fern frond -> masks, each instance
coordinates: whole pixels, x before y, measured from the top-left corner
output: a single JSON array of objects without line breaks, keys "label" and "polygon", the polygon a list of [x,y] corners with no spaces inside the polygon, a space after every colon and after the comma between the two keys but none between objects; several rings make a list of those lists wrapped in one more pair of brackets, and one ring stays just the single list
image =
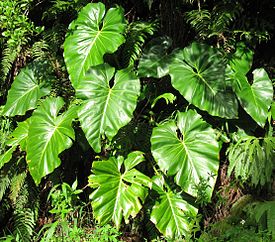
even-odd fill
[{"label": "fern frond", "polygon": [[34,213],[31,209],[27,208],[23,210],[16,210],[13,215],[13,222],[14,220],[13,227],[13,233],[15,236],[18,235],[20,239],[20,241],[25,242],[33,241],[31,239],[34,232],[35,222],[35,218]]},{"label": "fern frond", "polygon": [[212,35],[221,33],[229,30],[228,27],[240,16],[243,9],[242,8],[240,4],[241,3],[222,3],[215,6],[211,15],[211,24],[210,29],[212,33],[209,37]]},{"label": "fern frond", "polygon": [[0,201],[2,200],[4,195],[9,187],[10,183],[11,182],[9,177],[7,176],[9,175],[0,175]]},{"label": "fern frond", "polygon": [[62,24],[58,24],[52,27],[52,28],[48,30],[43,33],[43,38],[48,44],[51,48],[52,51],[58,50],[64,42],[65,36],[67,29],[68,28],[64,25]]},{"label": "fern frond", "polygon": [[12,123],[10,119],[6,118],[1,118],[0,121],[0,155],[5,153],[6,149],[6,142],[9,140],[12,129]]},{"label": "fern frond", "polygon": [[50,48],[48,44],[45,40],[41,40],[36,42],[35,42],[32,47],[31,50],[32,55],[34,59],[42,60],[47,59],[48,56],[47,53],[48,52],[50,51]]},{"label": "fern frond", "polygon": [[231,174],[234,169],[235,173],[235,177],[240,177],[243,182],[249,182],[256,187],[259,183],[262,186],[271,181],[272,173],[274,167],[273,163],[275,159],[275,137],[258,138],[251,136],[247,136],[240,139],[236,144],[232,144],[229,148],[227,152],[230,164],[229,165],[228,173]]},{"label": "fern frond", "polygon": [[127,34],[126,41],[123,48],[122,53],[122,63],[123,67],[126,67],[133,64],[140,57],[142,50],[142,48],[148,37],[153,35],[157,29],[158,25],[156,21],[150,22],[141,22],[137,21],[139,22],[134,22],[129,25],[127,30]]},{"label": "fern frond", "polygon": [[12,177],[10,185],[10,192],[9,197],[13,204],[15,204],[18,197],[20,193],[21,188],[22,188],[26,178],[27,174],[26,170],[21,173],[17,174]]},{"label": "fern frond", "polygon": [[[259,223],[263,216],[266,216],[266,226],[267,230],[271,233],[273,241],[275,238],[275,201],[267,201],[263,202],[258,202],[254,208],[254,214],[256,222]],[[263,227],[264,230],[265,228],[265,226],[261,226]]]},{"label": "fern frond", "polygon": [[50,2],[52,2],[52,5],[48,10],[44,12],[43,17],[51,20],[56,20],[60,15],[65,13],[72,12],[75,14],[84,6],[88,3],[89,3],[89,0],[69,0],[65,1],[61,0],[54,0]]},{"label": "fern frond", "polygon": [[271,203],[267,212],[267,228],[270,233],[271,231],[272,237],[272,239],[275,240],[275,203],[273,200],[272,205]]},{"label": "fern frond", "polygon": [[194,10],[187,12],[186,15],[185,15],[187,23],[189,23],[194,29],[200,37],[204,38],[208,35],[209,31],[209,26],[211,22],[211,13],[207,10]]},{"label": "fern frond", "polygon": [[21,50],[21,48],[19,45],[15,50],[14,48],[10,48],[7,46],[6,46],[3,51],[2,54],[1,67],[1,71],[0,78],[1,82],[4,82],[7,76],[11,69],[13,64]]}]

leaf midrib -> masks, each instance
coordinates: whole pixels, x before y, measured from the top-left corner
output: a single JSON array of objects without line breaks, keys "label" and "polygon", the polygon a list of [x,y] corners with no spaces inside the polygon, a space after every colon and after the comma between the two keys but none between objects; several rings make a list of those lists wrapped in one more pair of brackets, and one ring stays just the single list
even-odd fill
[{"label": "leaf midrib", "polygon": [[100,134],[102,134],[102,130],[104,132],[103,126],[105,122],[105,118],[109,102],[112,90],[113,89],[109,89],[109,90],[106,100],[102,114],[101,123],[100,122],[100,127],[99,131],[100,129]]},{"label": "leaf midrib", "polygon": [[82,76],[83,75],[85,71],[83,71],[84,69],[84,65],[85,67],[86,61],[87,59],[90,54],[92,48],[93,48],[96,41],[100,35],[103,30],[102,28],[100,31],[99,29],[96,35],[91,43],[87,52],[87,55],[85,55],[83,60],[82,62],[80,74],[77,81],[79,81],[80,76]]},{"label": "leaf midrib", "polygon": [[171,209],[172,214],[175,222],[176,223],[177,231],[178,233],[180,230],[180,228],[178,224],[177,218],[174,211],[172,204],[172,202],[170,198],[169,193],[166,193],[166,195],[169,205]]},{"label": "leaf midrib", "polygon": [[[121,187],[123,183],[123,176],[121,176],[120,179],[117,192],[116,197],[116,199],[113,211],[113,214],[112,218],[116,212],[118,205],[121,192]],[[120,221],[117,222],[120,223]],[[119,214],[119,209],[118,212]],[[116,224],[116,221],[115,222]]]}]

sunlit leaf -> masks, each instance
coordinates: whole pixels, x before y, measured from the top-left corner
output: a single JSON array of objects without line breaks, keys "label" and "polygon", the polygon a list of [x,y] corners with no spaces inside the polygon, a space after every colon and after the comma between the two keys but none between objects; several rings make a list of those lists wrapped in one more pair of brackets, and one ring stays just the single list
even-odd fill
[{"label": "sunlit leaf", "polygon": [[176,100],[176,96],[174,94],[170,93],[165,93],[159,96],[155,99],[154,100],[151,106],[151,108],[153,108],[157,102],[158,100],[163,99],[166,101],[166,104],[172,103]]},{"label": "sunlit leaf", "polygon": [[236,118],[237,116],[238,105],[237,100],[229,82],[225,80],[225,64],[221,55],[217,50],[208,46],[194,42],[192,45],[180,50],[176,53],[172,63],[169,68],[169,74],[170,74],[173,87],[179,91],[184,97],[188,101],[197,107],[208,112],[210,115],[228,118]]},{"label": "sunlit leaf", "polygon": [[218,170],[219,164],[219,146],[215,136],[214,130],[205,122],[201,118],[195,111],[189,110],[188,112],[182,113],[178,113],[178,117],[176,122],[172,121],[167,122],[154,128],[151,139],[152,146],[151,148],[153,156],[161,170],[169,176],[175,176],[174,179],[177,184],[186,192],[194,196],[197,196],[197,191],[193,186],[199,184],[202,178],[205,179],[209,179],[209,186],[206,191],[209,200],[210,199],[213,191]]},{"label": "sunlit leaf", "polygon": [[197,209],[183,200],[179,193],[175,193],[169,189],[169,188],[165,183],[163,177],[159,176],[154,176],[153,179],[153,189],[157,191],[160,196],[157,200],[152,210],[151,215],[151,220],[156,226],[161,233],[165,236],[169,238],[181,237],[186,235],[190,232],[190,228],[189,221],[190,217],[195,217],[197,213]]},{"label": "sunlit leaf", "polygon": [[53,77],[48,74],[48,70],[49,66],[45,63],[34,62],[21,70],[18,76],[16,76],[10,90],[9,90],[7,99],[7,103],[5,104],[3,114],[7,116],[24,115],[28,110],[36,108],[38,99],[50,93],[50,89],[49,85],[51,80]]},{"label": "sunlit leaf", "polygon": [[142,152],[137,151],[129,154],[126,160],[122,157],[110,157],[108,160],[94,161],[92,167],[92,174],[89,178],[89,183],[90,187],[97,189],[92,193],[90,197],[92,201],[93,214],[99,223],[103,225],[111,221],[113,221],[117,228],[119,228],[123,217],[126,223],[128,223],[130,217],[134,218],[142,207],[142,204],[145,200],[148,190],[151,185],[151,179],[133,167],[135,167],[144,160]]},{"label": "sunlit leaf", "polygon": [[249,84],[246,77],[243,75],[236,75],[236,81],[238,85],[236,92],[242,106],[245,110],[260,126],[264,127],[266,120],[268,116],[268,112],[272,102],[273,98],[273,85],[266,72],[262,67],[253,71],[254,80],[252,85]]},{"label": "sunlit leaf", "polygon": [[101,148],[101,136],[104,135],[110,140],[116,135],[119,129],[127,124],[131,119],[136,106],[137,101],[140,91],[140,84],[139,80],[130,68],[117,71],[115,75],[115,69],[106,64],[91,68],[85,77],[79,84],[75,94],[84,101],[79,110],[78,115],[83,130],[89,143],[96,152],[100,152]]},{"label": "sunlit leaf", "polygon": [[50,97],[43,102],[35,111],[31,119],[31,125],[30,125],[26,150],[27,150],[27,161],[30,172],[36,184],[39,184],[42,178],[51,172],[60,165],[61,162],[59,157],[58,157],[61,152],[67,149],[71,146],[74,139],[74,131],[71,125],[73,120],[76,116],[76,111],[74,107],[72,107],[67,111],[59,115],[60,111],[64,104],[64,102],[61,97],[56,98]]},{"label": "sunlit leaf", "polygon": [[64,55],[65,61],[73,87],[77,88],[80,79],[87,71],[89,67],[104,63],[103,57],[105,53],[114,53],[120,45],[126,40],[123,35],[126,25],[122,8],[117,7],[109,9],[106,13],[104,3],[90,3],[83,8],[80,12],[77,19],[71,23],[64,45]]}]

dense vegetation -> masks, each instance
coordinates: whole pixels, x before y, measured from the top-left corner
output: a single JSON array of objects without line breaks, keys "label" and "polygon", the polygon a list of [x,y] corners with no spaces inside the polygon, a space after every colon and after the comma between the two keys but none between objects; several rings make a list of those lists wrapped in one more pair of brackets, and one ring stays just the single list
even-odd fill
[{"label": "dense vegetation", "polygon": [[275,143],[274,132],[275,106],[274,102],[275,52],[275,4],[273,0],[252,1],[178,0],[110,1],[66,0],[43,1],[29,0],[8,0],[0,2],[0,83],[1,87],[0,186],[0,240],[7,241],[249,241],[275,241]]}]

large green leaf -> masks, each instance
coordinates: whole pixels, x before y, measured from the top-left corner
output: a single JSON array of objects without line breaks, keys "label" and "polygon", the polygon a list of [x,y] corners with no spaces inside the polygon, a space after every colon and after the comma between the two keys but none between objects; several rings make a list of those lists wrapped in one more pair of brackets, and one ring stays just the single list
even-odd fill
[{"label": "large green leaf", "polygon": [[236,89],[236,93],[239,99],[242,106],[245,110],[260,126],[264,127],[266,120],[268,116],[268,112],[272,102],[273,98],[273,88],[272,83],[268,76],[267,72],[262,68],[253,71],[254,80],[252,85],[249,84],[246,77],[243,75],[236,75],[236,81],[238,86]]},{"label": "large green leaf", "polygon": [[118,71],[115,75],[114,80],[112,80],[115,70],[107,64],[103,64],[92,68],[90,70],[79,84],[75,94],[84,101],[79,110],[78,114],[81,125],[88,141],[96,152],[100,152],[101,148],[101,136],[105,134],[110,140],[116,135],[119,129],[127,124],[131,119],[134,109],[135,109],[140,90],[140,82],[130,68]]},{"label": "large green leaf", "polygon": [[273,100],[271,107],[271,115],[273,120],[275,120],[275,103]]},{"label": "large green leaf", "polygon": [[28,132],[30,124],[30,118],[25,121],[20,123],[19,123],[17,128],[15,129],[11,135],[12,138],[7,142],[7,146],[11,146],[10,147],[5,153],[0,156],[0,169],[2,168],[4,164],[8,162],[12,157],[13,152],[14,152],[18,145],[20,145],[21,150],[25,151],[26,149],[26,141],[28,136]]},{"label": "large green leaf", "polygon": [[126,223],[127,223],[130,216],[134,218],[142,207],[141,202],[144,202],[148,191],[147,187],[151,186],[151,179],[137,170],[133,168],[144,160],[143,154],[138,151],[129,154],[125,161],[121,156],[116,159],[115,157],[111,157],[107,160],[98,161],[94,161],[92,167],[92,174],[89,178],[89,185],[96,190],[92,193],[90,197],[92,201],[93,214],[100,224],[106,224],[112,220],[118,229],[120,225],[123,217]]},{"label": "large green leaf", "polygon": [[160,78],[166,75],[168,75],[169,69],[169,65],[171,61],[171,55],[167,55],[167,51],[171,46],[171,39],[167,37],[161,37],[151,41],[151,42],[144,52],[140,59],[139,63],[138,72],[140,77],[151,77]]},{"label": "large green leaf", "polygon": [[160,197],[156,202],[152,210],[151,215],[151,221],[155,224],[158,229],[165,237],[172,238],[181,237],[187,235],[190,229],[190,222],[187,220],[191,217],[195,217],[197,213],[197,209],[191,205],[184,201],[179,193],[175,193],[169,189],[164,180],[162,176],[157,176],[153,178],[153,189],[159,193]]},{"label": "large green leaf", "polygon": [[36,107],[38,99],[48,94],[49,94],[50,90],[49,83],[52,77],[48,74],[48,70],[49,66],[45,63],[34,62],[30,64],[26,67],[20,71],[19,75],[15,78],[10,90],[9,90],[6,104],[3,111],[3,114],[9,116],[24,115],[27,110],[33,109]]},{"label": "large green leaf", "polygon": [[205,192],[210,200],[214,186],[219,165],[219,146],[215,136],[215,131],[205,122],[201,118],[195,111],[190,110],[187,112],[178,114],[177,122],[171,121],[165,123],[153,129],[151,140],[152,146],[151,148],[153,156],[161,170],[169,176],[175,175],[174,181],[186,192],[194,196],[197,196],[197,191],[194,187],[194,185],[198,185],[202,179],[209,180],[209,186]]},{"label": "large green leaf", "polygon": [[192,45],[181,50],[176,53],[173,61],[169,68],[169,73],[171,77],[173,87],[179,91],[188,101],[202,110],[207,111],[210,115],[228,118],[236,118],[237,116],[238,105],[236,97],[231,88],[231,84],[225,80],[225,64],[221,55],[217,50],[208,46],[194,42]]},{"label": "large green leaf", "polygon": [[27,161],[30,172],[36,184],[40,184],[41,178],[50,173],[59,166],[61,162],[58,156],[61,152],[70,147],[74,138],[74,131],[71,124],[76,115],[76,111],[74,107],[72,107],[67,111],[60,115],[58,115],[64,103],[61,97],[55,98],[51,97],[47,99],[35,110],[31,119],[27,144]]},{"label": "large green leaf", "polygon": [[114,53],[120,45],[125,41],[123,34],[125,29],[125,22],[122,8],[110,8],[106,14],[104,4],[100,3],[90,3],[81,10],[77,19],[73,21],[69,28],[69,32],[64,44],[64,55],[65,61],[73,86],[76,88],[80,79],[90,67],[103,63],[103,57],[105,53]]}]

